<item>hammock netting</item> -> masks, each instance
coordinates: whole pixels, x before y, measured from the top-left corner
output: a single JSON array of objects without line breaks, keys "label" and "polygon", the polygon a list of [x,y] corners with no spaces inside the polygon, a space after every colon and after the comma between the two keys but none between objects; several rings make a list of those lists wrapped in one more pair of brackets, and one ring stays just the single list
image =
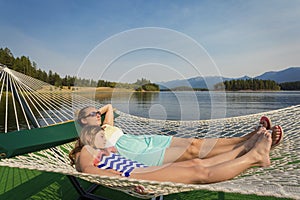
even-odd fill
[{"label": "hammock netting", "polygon": [[[283,142],[271,151],[271,166],[267,168],[251,168],[232,180],[213,184],[206,184],[200,185],[139,180],[129,178],[100,176],[77,172],[74,168],[69,165],[70,161],[68,157],[68,152],[74,147],[74,142],[70,142],[57,146],[0,160],[0,166],[16,167],[71,175],[88,181],[122,191],[131,195],[141,198],[151,198],[157,196],[181,192],[196,190],[205,190],[229,192],[245,194],[252,194],[300,199],[300,154],[299,156],[300,146],[299,132],[300,124],[300,105],[277,110],[244,116],[209,120],[187,121],[156,120],[134,116],[119,111],[115,111],[121,116],[115,119],[115,125],[119,127],[127,134],[153,134],[176,135],[176,137],[215,138],[226,137],[240,137],[251,132],[261,116],[265,115],[272,119],[273,124],[281,125],[284,130],[285,136]],[[9,122],[13,122],[16,126],[22,112],[24,120],[27,124],[25,128],[32,129],[35,127],[47,126],[74,119],[73,113],[84,106],[89,105],[100,107],[100,103],[81,96],[73,91],[67,90],[59,89],[37,80],[4,67],[0,67],[1,73],[0,77],[1,87],[1,97],[0,101],[6,102],[7,107],[12,107],[11,112],[6,108],[4,116],[4,124],[9,127]],[[143,195],[134,192],[133,188],[138,185],[143,185],[148,193]],[[31,112],[33,123],[26,119]],[[6,128],[3,134],[10,134],[10,129]],[[25,101],[28,108],[21,108]],[[25,127],[17,126],[17,131]],[[17,93],[23,97],[18,99]],[[16,113],[16,110],[21,110],[21,113]],[[13,116],[19,117],[9,117],[9,113]],[[65,130],[60,133],[65,135]],[[10,98],[8,93],[12,94]],[[18,100],[20,103],[17,107]]]}]

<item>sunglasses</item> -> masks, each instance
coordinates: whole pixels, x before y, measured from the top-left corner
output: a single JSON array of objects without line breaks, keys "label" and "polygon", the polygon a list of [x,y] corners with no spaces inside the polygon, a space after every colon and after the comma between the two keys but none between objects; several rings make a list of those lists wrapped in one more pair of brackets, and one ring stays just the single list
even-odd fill
[{"label": "sunglasses", "polygon": [[97,114],[101,116],[101,112],[99,111],[95,112],[92,112],[87,115],[84,117],[83,118],[91,117],[95,117]]}]

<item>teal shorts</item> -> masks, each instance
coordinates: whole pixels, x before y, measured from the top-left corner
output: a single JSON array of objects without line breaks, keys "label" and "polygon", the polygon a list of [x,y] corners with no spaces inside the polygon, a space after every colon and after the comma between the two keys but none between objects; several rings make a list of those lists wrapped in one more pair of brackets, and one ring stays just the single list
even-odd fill
[{"label": "teal shorts", "polygon": [[121,155],[132,160],[134,160],[146,165],[151,166],[159,166],[163,164],[164,157],[166,148],[170,147],[172,136],[156,135],[135,135],[125,134],[120,137],[115,146],[120,154]]}]

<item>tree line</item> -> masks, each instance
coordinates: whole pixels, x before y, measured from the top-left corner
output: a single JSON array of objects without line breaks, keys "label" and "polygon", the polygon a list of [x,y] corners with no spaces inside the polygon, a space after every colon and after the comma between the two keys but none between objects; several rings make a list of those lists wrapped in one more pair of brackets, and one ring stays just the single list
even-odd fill
[{"label": "tree line", "polygon": [[59,77],[61,76],[55,72],[53,72],[50,69],[48,73],[44,70],[37,68],[37,64],[33,61],[32,63],[29,57],[24,56],[18,57],[15,58],[12,53],[10,49],[6,48],[0,48],[0,63],[4,64],[5,65],[9,68],[16,71],[45,82],[58,87],[61,86],[70,86],[68,87],[74,86],[74,85],[76,78],[73,76],[69,76],[67,75],[63,78]]},{"label": "tree line", "polygon": [[79,78],[74,76],[66,75],[63,79],[58,73],[51,71],[50,69],[48,73],[44,70],[39,69],[34,61],[32,63],[29,57],[23,56],[15,58],[12,53],[10,49],[6,47],[7,48],[0,48],[0,63],[7,66],[9,68],[16,71],[53,85],[57,87],[61,87],[66,86],[70,89],[75,86],[82,87],[109,87],[113,88],[117,87],[122,88],[133,89],[137,91],[159,91],[159,86],[153,83],[148,80],[143,78],[140,80],[138,79],[135,83],[129,84],[131,83],[120,83],[103,80],[96,81],[92,79]]},{"label": "tree line", "polygon": [[214,87],[215,90],[222,90],[224,89],[230,91],[249,90],[296,90],[300,90],[300,81],[296,82],[290,82],[282,83],[278,84],[278,83],[272,80],[249,79],[244,80],[240,79],[239,79],[235,80],[231,80],[225,81],[221,83],[216,84]]},{"label": "tree line", "polygon": [[280,83],[279,85],[282,90],[300,90],[300,81],[295,81],[297,82],[290,82]]}]

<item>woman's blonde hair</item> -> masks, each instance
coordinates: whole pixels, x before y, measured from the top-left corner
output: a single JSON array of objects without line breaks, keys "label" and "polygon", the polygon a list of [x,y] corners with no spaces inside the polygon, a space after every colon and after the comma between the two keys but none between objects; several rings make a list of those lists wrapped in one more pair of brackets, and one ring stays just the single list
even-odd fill
[{"label": "woman's blonde hair", "polygon": [[94,108],[91,106],[87,106],[83,108],[78,111],[75,112],[75,118],[78,124],[82,127],[86,126],[85,125],[85,124],[82,123],[81,120],[82,119],[87,115],[86,110],[89,108]]}]

